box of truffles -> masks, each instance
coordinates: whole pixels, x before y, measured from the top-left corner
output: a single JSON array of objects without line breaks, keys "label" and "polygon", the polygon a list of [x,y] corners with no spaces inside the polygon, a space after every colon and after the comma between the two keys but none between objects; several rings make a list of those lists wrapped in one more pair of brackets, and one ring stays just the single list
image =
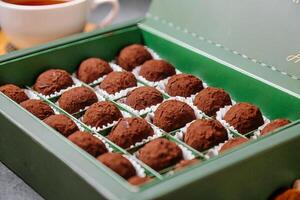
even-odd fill
[{"label": "box of truffles", "polygon": [[[280,188],[287,186],[300,176],[300,159],[299,155],[300,137],[299,126],[300,112],[300,98],[293,81],[279,73],[263,68],[252,72],[259,64],[219,48],[215,43],[200,39],[201,29],[196,33],[184,28],[182,21],[176,18],[170,19],[175,12],[168,13],[166,8],[170,1],[154,1],[149,12],[144,20],[130,23],[75,36],[38,47],[14,53],[0,58],[0,121],[1,125],[0,150],[0,159],[4,163],[47,199],[201,199],[268,199]],[[193,11],[191,1],[180,7],[184,12]],[[199,5],[205,8],[210,4],[199,1]],[[179,18],[188,20],[186,15]],[[250,68],[247,62],[252,62]]]}]

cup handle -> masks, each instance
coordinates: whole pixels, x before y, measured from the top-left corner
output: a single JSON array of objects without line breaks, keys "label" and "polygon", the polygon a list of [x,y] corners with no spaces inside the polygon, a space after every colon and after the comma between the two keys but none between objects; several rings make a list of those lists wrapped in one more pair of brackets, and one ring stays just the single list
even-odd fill
[{"label": "cup handle", "polygon": [[119,12],[120,7],[119,2],[118,0],[94,0],[93,3],[93,8],[91,9],[95,9],[98,6],[105,3],[109,3],[113,6],[112,7],[110,11],[107,15],[107,16],[96,26],[100,28],[105,26],[111,23],[114,18],[116,17]]}]

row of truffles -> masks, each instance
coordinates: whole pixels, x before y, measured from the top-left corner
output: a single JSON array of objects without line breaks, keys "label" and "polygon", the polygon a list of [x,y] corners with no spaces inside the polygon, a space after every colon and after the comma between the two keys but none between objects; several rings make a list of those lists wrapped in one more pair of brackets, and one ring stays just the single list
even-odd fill
[{"label": "row of truffles", "polygon": [[141,177],[137,176],[136,171],[132,163],[127,159],[119,153],[108,152],[106,145],[99,139],[87,132],[79,131],[78,127],[73,120],[72,120],[65,115],[61,114],[52,115],[42,121],[59,132],[66,137],[73,143],[91,155],[125,179],[130,183],[134,185],[140,185],[146,183],[152,179],[149,177]]},{"label": "row of truffles", "polygon": [[122,154],[114,152],[109,152],[105,144],[99,139],[87,132],[77,131],[68,136],[68,139],[79,147],[87,152],[94,157],[103,164],[128,181],[130,183],[134,185],[138,185],[143,184],[151,180],[151,177],[141,177],[137,176],[136,170],[132,163],[126,158]]}]

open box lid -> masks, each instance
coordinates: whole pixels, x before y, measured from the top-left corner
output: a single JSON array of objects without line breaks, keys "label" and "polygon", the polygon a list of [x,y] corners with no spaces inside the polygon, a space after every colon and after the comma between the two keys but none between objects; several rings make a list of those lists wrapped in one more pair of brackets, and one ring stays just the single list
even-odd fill
[{"label": "open box lid", "polygon": [[251,76],[299,98],[300,98],[300,25],[299,21],[300,17],[300,5],[299,0],[267,0],[263,1],[257,0],[246,0],[242,1],[236,0],[225,1],[213,0],[154,0],[145,21],[140,26],[161,36],[175,42],[201,54],[208,56],[213,59],[235,69]]}]

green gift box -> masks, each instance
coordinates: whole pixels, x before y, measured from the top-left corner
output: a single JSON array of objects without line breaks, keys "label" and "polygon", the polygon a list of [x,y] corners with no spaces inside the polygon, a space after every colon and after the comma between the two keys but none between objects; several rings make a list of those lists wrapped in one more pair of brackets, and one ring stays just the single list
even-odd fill
[{"label": "green gift box", "polygon": [[298,149],[300,145],[299,119],[300,117],[299,50],[298,46],[300,29],[296,24],[299,17],[299,4],[292,1],[238,1],[222,2],[214,0],[204,1],[155,0],[152,5],[145,19],[111,27],[89,33],[80,34],[33,48],[16,52],[0,57],[0,84],[13,83],[25,87],[33,84],[38,74],[50,68],[62,68],[73,74],[81,61],[89,57],[98,57],[108,60],[113,60],[121,48],[132,43],[144,44],[152,49],[162,57],[175,65],[178,70],[198,76],[210,86],[223,88],[230,93],[231,97],[238,102],[246,101],[257,105],[268,119],[287,118],[293,121],[290,125],[264,137],[253,140],[229,152],[210,159],[170,176],[163,175],[142,187],[133,187],[119,176],[48,127],[5,96],[0,93],[0,159],[44,197],[48,199],[198,199],[267,199],[280,187],[289,186],[295,178],[300,177],[300,159]]}]

